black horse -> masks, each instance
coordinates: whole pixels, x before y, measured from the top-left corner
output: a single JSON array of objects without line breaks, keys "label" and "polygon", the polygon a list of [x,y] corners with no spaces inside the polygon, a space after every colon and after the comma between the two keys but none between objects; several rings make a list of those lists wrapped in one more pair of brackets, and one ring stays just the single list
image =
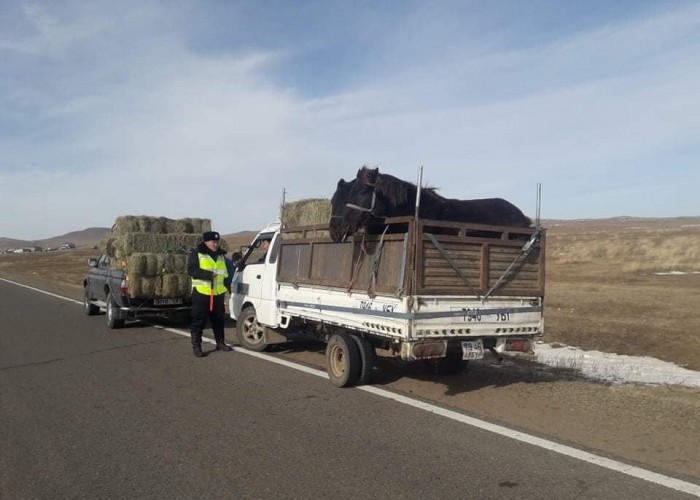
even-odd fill
[{"label": "black horse", "polygon": [[[414,215],[417,190],[417,186],[387,174],[380,174],[377,168],[373,169],[365,167],[358,170],[357,177],[348,183],[341,178],[331,202],[332,210],[330,233],[333,240],[338,242],[360,230],[370,233],[382,232],[385,218],[410,215]],[[421,195],[419,217],[424,219],[518,227],[530,227],[532,222],[519,208],[504,199],[496,198],[469,200],[450,199],[442,197],[432,188],[421,188]]]}]

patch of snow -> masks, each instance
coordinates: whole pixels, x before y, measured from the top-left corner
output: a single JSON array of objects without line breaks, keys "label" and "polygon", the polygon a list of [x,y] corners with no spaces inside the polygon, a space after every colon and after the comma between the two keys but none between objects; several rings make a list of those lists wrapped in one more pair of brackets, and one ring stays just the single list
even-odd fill
[{"label": "patch of snow", "polygon": [[634,383],[668,385],[677,385],[700,388],[700,372],[686,369],[675,364],[648,357],[641,357],[606,353],[598,351],[585,351],[571,346],[555,347],[549,344],[538,342],[534,347],[536,362],[552,367],[569,369],[577,371],[586,377],[613,383]]}]

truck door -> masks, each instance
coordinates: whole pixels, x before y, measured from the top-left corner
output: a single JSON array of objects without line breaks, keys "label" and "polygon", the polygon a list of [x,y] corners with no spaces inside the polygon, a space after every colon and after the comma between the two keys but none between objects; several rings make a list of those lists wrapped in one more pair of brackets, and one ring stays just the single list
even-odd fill
[{"label": "truck door", "polygon": [[276,327],[277,322],[276,305],[276,280],[277,258],[279,251],[279,233],[260,234],[253,243],[251,247],[242,260],[243,268],[238,274],[232,299],[232,310],[238,313],[243,302],[249,302],[255,307],[259,323]]},{"label": "truck door", "polygon": [[106,294],[104,290],[105,286],[108,282],[110,274],[110,258],[106,255],[101,255],[98,261],[96,268],[93,269],[91,274],[93,279],[88,279],[88,285],[90,289],[91,296],[95,299],[105,301],[106,299]]}]

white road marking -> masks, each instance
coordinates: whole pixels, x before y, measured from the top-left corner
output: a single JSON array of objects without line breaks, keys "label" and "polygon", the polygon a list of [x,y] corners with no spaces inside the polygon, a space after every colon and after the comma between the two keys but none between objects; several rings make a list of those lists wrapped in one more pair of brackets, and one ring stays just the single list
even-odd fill
[{"label": "white road marking", "polygon": [[[494,424],[428,403],[410,398],[375,386],[362,386],[354,388],[410,406],[477,428],[532,445],[611,470],[695,496],[700,497],[700,485],[681,480],[600,456],[591,453]],[[329,378],[326,372],[264,354],[246,350],[235,346],[234,351],[323,378]],[[83,302],[9,280],[0,277],[0,280],[15,285],[57,298],[82,305]],[[191,333],[185,331],[153,324],[154,327],[189,338]],[[203,338],[204,342],[215,344],[214,340]]]}]

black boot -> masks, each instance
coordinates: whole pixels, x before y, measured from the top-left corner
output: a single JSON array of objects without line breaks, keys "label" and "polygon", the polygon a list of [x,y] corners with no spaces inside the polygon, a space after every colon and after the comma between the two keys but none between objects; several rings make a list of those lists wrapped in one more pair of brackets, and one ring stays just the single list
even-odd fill
[{"label": "black boot", "polygon": [[194,346],[193,347],[193,352],[195,356],[200,358],[205,356],[200,345],[196,345]]},{"label": "black boot", "polygon": [[216,350],[227,351],[231,351],[234,349],[223,341],[216,344]]}]

